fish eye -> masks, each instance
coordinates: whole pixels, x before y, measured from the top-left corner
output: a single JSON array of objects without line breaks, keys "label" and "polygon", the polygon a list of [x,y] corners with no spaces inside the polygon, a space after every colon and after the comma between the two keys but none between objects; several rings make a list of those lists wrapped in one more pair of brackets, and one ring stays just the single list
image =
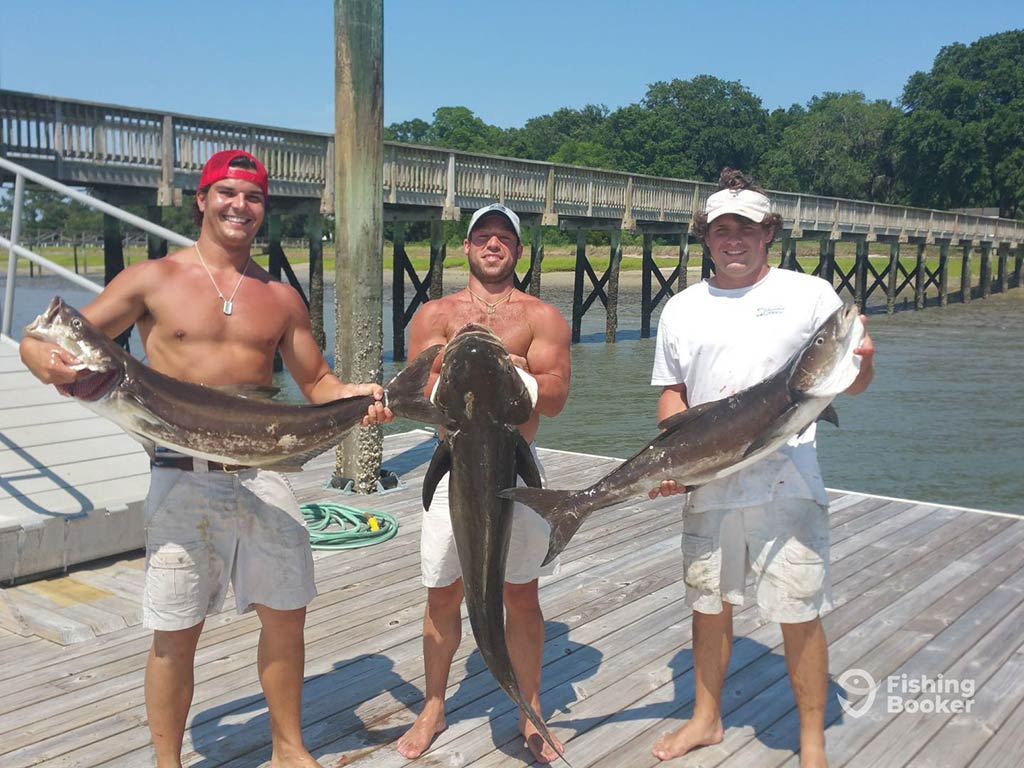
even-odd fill
[{"label": "fish eye", "polygon": [[72,326],[76,329],[80,329],[82,325],[82,322],[80,318],[74,318],[72,321]]},{"label": "fish eye", "polygon": [[819,346],[823,344],[824,342],[824,338],[822,337],[817,337],[814,342],[814,344]]}]

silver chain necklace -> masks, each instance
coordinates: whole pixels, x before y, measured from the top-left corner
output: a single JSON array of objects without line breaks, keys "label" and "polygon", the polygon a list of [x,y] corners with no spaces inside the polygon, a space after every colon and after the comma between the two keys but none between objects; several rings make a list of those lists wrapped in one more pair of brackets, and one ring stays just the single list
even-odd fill
[{"label": "silver chain necklace", "polygon": [[230,296],[227,299],[220,290],[212,274],[203,257],[197,242],[194,247],[201,264],[208,275],[219,297],[223,302],[222,310],[224,315],[229,316],[233,313],[233,300],[247,272],[249,266],[252,260],[250,256]]}]

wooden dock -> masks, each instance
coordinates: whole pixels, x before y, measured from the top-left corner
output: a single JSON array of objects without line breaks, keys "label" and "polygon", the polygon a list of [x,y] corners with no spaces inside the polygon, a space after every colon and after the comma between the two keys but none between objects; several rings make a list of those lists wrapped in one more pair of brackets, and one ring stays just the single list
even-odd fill
[{"label": "wooden dock", "polygon": [[[833,491],[832,550],[836,608],[825,617],[832,675],[827,736],[832,766],[1020,766],[1024,760],[1024,521],[1011,516]],[[643,768],[658,764],[649,751],[658,734],[679,724],[692,711],[693,679],[689,613],[683,603],[678,502],[663,500],[618,506],[591,517],[565,552],[560,573],[541,582],[547,634],[542,698],[546,714],[574,767]],[[401,474],[402,488],[373,498],[346,496],[322,488],[332,467],[329,455],[293,478],[300,501],[329,500],[389,511],[401,521],[399,535],[386,543],[358,550],[316,554],[319,595],[308,615],[304,717],[306,742],[324,766],[387,768],[407,765],[392,744],[416,716],[422,701],[421,621],[425,594],[419,580],[420,482],[434,444],[426,432],[414,431],[386,438],[386,466]],[[136,557],[75,568],[66,577],[12,587],[0,592],[0,764],[4,766],[151,766],[142,687],[149,634],[138,625],[142,562]],[[232,610],[209,618],[197,655],[196,692],[184,744],[185,765],[261,766],[269,761],[269,723],[254,669],[258,626],[254,615],[237,617]],[[670,763],[681,766],[796,766],[796,718],[781,651],[781,632],[748,608],[736,612],[736,639],[724,695],[725,741]],[[449,727],[416,765],[492,767],[529,764],[516,732],[517,712],[484,668],[466,624],[449,689]],[[973,682],[970,713],[886,713],[885,680],[899,675]],[[618,460],[541,449],[551,487],[579,487],[608,471]],[[30,633],[17,621],[22,606],[50,613],[54,626],[72,622],[92,628],[97,638],[64,646]],[[864,670],[883,685],[875,703],[856,718],[839,707],[837,678],[852,669]]]},{"label": "wooden dock", "polygon": [[[143,547],[142,506],[149,484],[149,461],[142,447],[114,423],[95,414],[73,400],[59,395],[53,387],[41,385],[22,364],[14,341],[0,335],[0,584]],[[77,638],[93,637],[92,631]]]}]

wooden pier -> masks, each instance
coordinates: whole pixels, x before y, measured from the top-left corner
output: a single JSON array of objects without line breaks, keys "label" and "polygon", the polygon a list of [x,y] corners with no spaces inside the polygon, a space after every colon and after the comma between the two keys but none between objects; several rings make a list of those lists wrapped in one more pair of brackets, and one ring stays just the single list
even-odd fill
[{"label": "wooden pier", "polygon": [[[1020,766],[1024,756],[1024,521],[1012,516],[832,490],[832,564],[836,607],[825,618],[831,673],[827,737],[832,766]],[[649,768],[659,763],[649,752],[658,733],[677,726],[692,710],[691,626],[683,598],[678,501],[623,504],[590,518],[564,553],[560,573],[541,582],[547,634],[542,698],[546,715],[575,768]],[[324,456],[292,479],[301,502],[330,500],[393,513],[401,523],[398,537],[372,548],[315,554],[319,595],[308,614],[304,726],[306,742],[323,765],[386,768],[408,765],[393,746],[422,703],[421,621],[425,594],[419,580],[420,482],[434,444],[428,432],[414,431],[387,437],[384,465],[401,475],[401,488],[375,497],[344,496],[323,489],[334,459]],[[151,766],[142,689],[149,634],[138,625],[143,566],[137,557],[77,567],[65,576],[0,591],[0,766]],[[269,723],[254,669],[258,627],[254,615],[237,617],[232,610],[209,618],[197,654],[196,693],[185,740],[186,766],[261,766],[269,761]],[[724,695],[726,740],[668,765],[796,766],[796,713],[785,670],[779,629],[748,608],[736,611],[736,639]],[[415,765],[491,767],[529,764],[516,729],[517,711],[483,666],[465,623],[465,637],[452,670],[447,729]],[[887,714],[886,681],[902,676],[972,682],[970,712]],[[580,487],[609,470],[619,460],[541,449],[551,487]],[[883,685],[873,705],[857,718],[840,708],[836,679],[857,668]],[[64,644],[54,641],[87,635],[92,639]],[[34,622],[47,615],[49,630]]]},{"label": "wooden pier", "polygon": [[[382,215],[394,230],[393,359],[405,359],[405,328],[419,304],[441,295],[446,248],[442,224],[491,202],[503,202],[518,213],[531,242],[518,285],[539,296],[544,253],[543,232],[549,226],[577,234],[576,280],[571,322],[573,340],[578,342],[583,315],[597,305],[605,309],[607,342],[616,341],[622,231],[643,236],[642,337],[650,334],[652,315],[663,300],[685,286],[693,216],[717,188],[715,184],[455,151],[435,147],[383,142]],[[216,150],[241,146],[261,157],[269,170],[272,207],[267,221],[271,272],[301,290],[281,247],[281,212],[303,212],[309,217],[310,303],[316,328],[322,305],[322,213],[334,212],[336,149],[331,135],[0,89],[0,152],[8,160],[72,186],[87,186],[116,204],[146,205],[149,220],[160,223],[162,206],[178,205],[196,187],[203,163]],[[924,308],[929,288],[943,305],[952,292],[964,301],[1020,286],[1024,255],[1024,221],[769,190],[773,207],[783,218],[781,267],[797,269],[796,242],[817,241],[821,257],[811,269],[862,307],[876,291],[889,312],[895,311],[898,294],[912,295],[914,308]],[[404,243],[406,222],[431,222],[430,270],[418,276],[407,256]],[[611,257],[600,276],[587,255],[586,238],[589,231],[608,232]],[[104,236],[108,274],[121,269],[121,225],[108,216]],[[655,236],[678,245],[678,256],[665,275],[651,256]],[[836,261],[836,242],[855,242],[856,256],[851,266]],[[882,264],[870,261],[868,244],[881,244],[890,257]],[[959,286],[949,286],[950,264],[959,259],[963,277]],[[153,238],[149,256],[166,254],[166,245]],[[971,259],[980,267],[977,283],[972,286]],[[0,181],[13,177],[11,171],[0,169]]]}]

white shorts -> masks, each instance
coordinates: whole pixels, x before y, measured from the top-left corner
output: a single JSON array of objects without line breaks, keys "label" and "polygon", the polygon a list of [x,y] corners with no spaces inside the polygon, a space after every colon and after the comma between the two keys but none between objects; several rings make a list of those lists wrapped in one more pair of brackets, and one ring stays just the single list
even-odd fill
[{"label": "white shorts", "polygon": [[[449,477],[447,473],[438,483],[429,510],[424,510],[421,533],[421,571],[423,585],[432,588],[449,586],[462,576],[449,511]],[[540,577],[557,573],[558,557],[546,566],[540,566],[549,548],[550,526],[541,516],[525,505],[516,503],[514,507],[512,527],[506,564],[505,581],[516,584],[526,584]],[[532,444],[531,448],[543,481],[545,476],[535,448]]]},{"label": "white shorts", "polygon": [[829,525],[827,508],[810,499],[777,498],[769,505],[745,508],[712,510],[699,513],[684,513],[683,553],[687,603],[694,611],[710,614],[721,613],[724,602],[743,606],[745,585],[749,575],[753,577],[755,601],[765,620],[782,623],[800,623],[814,619],[831,608],[831,583],[829,569]]},{"label": "white shorts", "polygon": [[221,610],[229,582],[234,586],[236,610],[243,614],[258,604],[280,610],[298,609],[308,604],[316,594],[308,532],[292,490],[285,479],[276,472],[254,469],[238,473],[194,471],[154,467],[145,508],[146,536],[146,578],[143,602],[143,623],[146,628],[169,631],[194,627],[209,614]]}]

